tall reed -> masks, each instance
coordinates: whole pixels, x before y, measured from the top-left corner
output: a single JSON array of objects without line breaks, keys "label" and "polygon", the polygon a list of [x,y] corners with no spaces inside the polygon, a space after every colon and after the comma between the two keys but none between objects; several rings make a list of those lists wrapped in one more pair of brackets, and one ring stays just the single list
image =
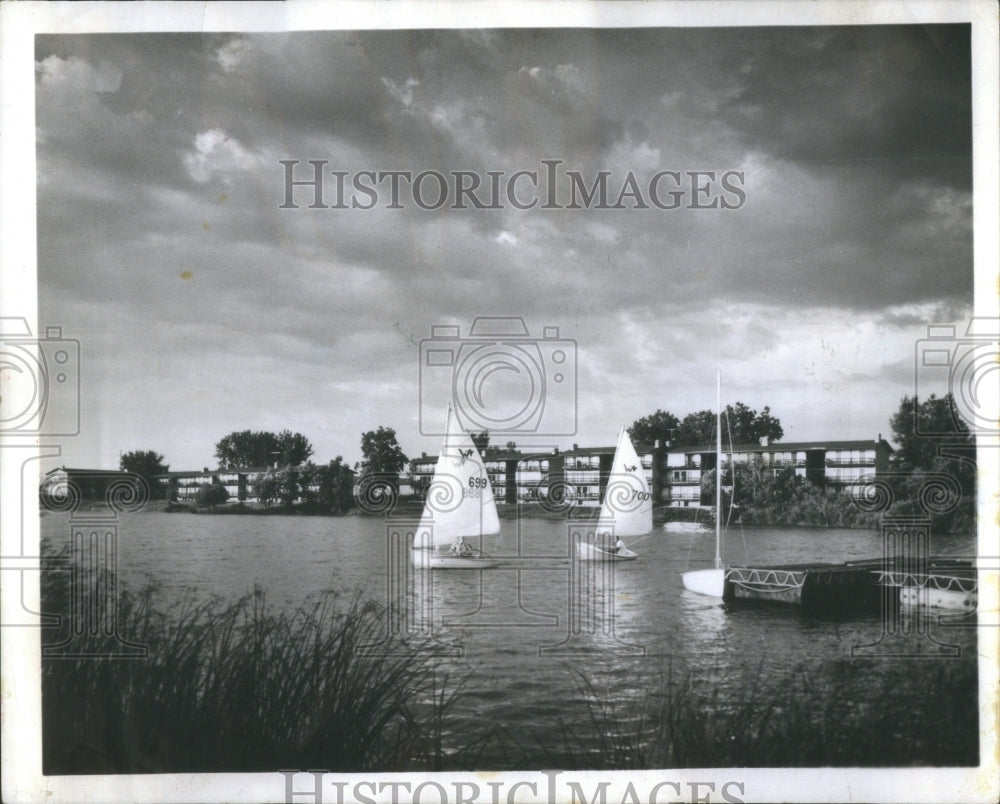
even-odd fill
[{"label": "tall reed", "polygon": [[[382,609],[357,597],[344,602],[330,595],[310,610],[289,614],[272,610],[259,589],[231,605],[187,602],[173,610],[161,611],[155,606],[156,590],[153,585],[135,596],[124,592],[118,599],[119,633],[149,647],[146,658],[43,658],[43,765],[46,773],[252,771],[286,768],[323,768],[334,771],[437,769],[444,765],[439,729],[462,684],[446,687],[436,678],[432,645],[385,644],[385,618]],[[106,640],[88,635],[73,642],[77,653],[107,648]],[[62,592],[43,580],[46,611],[63,611],[55,600]],[[43,640],[51,646],[57,634]]]},{"label": "tall reed", "polygon": [[[344,772],[538,769],[642,769],[671,767],[973,765],[979,760],[976,657],[931,660],[847,659],[800,668],[780,678],[766,675],[763,662],[738,685],[720,684],[731,672],[700,676],[677,672],[669,661],[659,678],[624,691],[578,672],[575,697],[560,704],[566,714],[535,732],[530,710],[520,723],[484,724],[472,733],[456,734],[454,709],[470,678],[436,656],[434,642],[405,643],[387,638],[385,610],[356,596],[346,599],[329,594],[309,610],[275,612],[260,589],[231,604],[191,601],[160,609],[155,584],[134,595],[126,590],[117,599],[118,633],[149,648],[145,658],[42,658],[43,764],[44,773],[231,772],[310,768]],[[69,587],[59,572],[42,572],[43,611],[67,613]],[[87,635],[73,641],[76,652],[96,652],[109,647],[99,636]],[[43,646],[53,647],[66,628],[43,632]]]},{"label": "tall reed", "polygon": [[[530,750],[524,741],[522,761],[530,767],[557,767],[574,770],[619,770],[686,767],[941,766],[970,766],[979,762],[977,682],[974,656],[959,660],[933,660],[914,665],[911,661],[863,659],[842,659],[819,668],[800,666],[785,678],[767,679],[760,665],[738,688],[728,690],[714,683],[703,685],[690,673],[676,680],[669,665],[661,682],[648,692],[623,694],[613,688],[598,689],[590,678],[579,674],[576,685],[589,717],[589,728],[581,729],[568,720],[561,721],[558,741],[536,735]],[[918,666],[922,672],[914,679],[912,672]]]}]

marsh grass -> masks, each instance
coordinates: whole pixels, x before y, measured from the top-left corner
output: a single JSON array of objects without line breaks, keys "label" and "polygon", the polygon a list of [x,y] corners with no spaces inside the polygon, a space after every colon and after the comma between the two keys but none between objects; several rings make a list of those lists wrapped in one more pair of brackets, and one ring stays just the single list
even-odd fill
[{"label": "marsh grass", "polygon": [[[530,710],[519,723],[477,725],[458,735],[454,710],[472,679],[435,654],[435,643],[387,643],[385,610],[359,597],[326,596],[311,608],[290,613],[273,609],[260,589],[231,604],[191,601],[161,609],[156,585],[135,594],[125,591],[117,597],[118,633],[149,648],[146,658],[42,658],[43,766],[45,774],[167,772],[255,772],[289,768],[318,768],[345,772],[545,769],[616,770],[686,767],[959,766],[979,763],[976,657],[942,660],[845,659],[802,668],[780,678],[767,675],[763,660],[736,688],[719,683],[720,674],[677,673],[669,661],[659,679],[641,691],[601,687],[591,676],[575,673],[575,691],[555,723],[534,724]],[[59,573],[42,573],[43,611],[67,612],[68,585]],[[79,649],[107,647],[97,636],[85,636],[73,643]],[[43,631],[43,645],[52,646],[65,634],[65,628]],[[361,650],[377,644],[382,651]]]},{"label": "marsh grass", "polygon": [[819,669],[800,667],[784,679],[767,679],[760,666],[737,690],[727,690],[715,684],[701,687],[691,674],[675,680],[669,667],[654,693],[622,696],[609,689],[598,690],[589,678],[578,674],[577,687],[585,702],[590,727],[583,730],[567,721],[560,722],[560,740],[535,738],[536,746],[524,755],[542,757],[539,767],[556,767],[572,770],[620,770],[689,767],[814,767],[971,766],[979,763],[976,667],[972,661],[940,660],[917,664],[921,672],[914,682],[914,666],[904,659],[882,667],[874,660],[843,659]]},{"label": "marsh grass", "polygon": [[[462,684],[450,686],[436,676],[433,652],[418,644],[389,657],[358,649],[384,641],[385,612],[357,597],[345,601],[329,596],[313,608],[289,614],[272,610],[259,589],[231,605],[190,602],[164,611],[157,609],[155,585],[136,595],[121,593],[118,602],[119,632],[148,647],[147,658],[43,658],[43,763],[45,773],[90,773],[240,771],[309,767],[340,771],[443,768],[451,761],[443,753],[442,726]],[[48,611],[63,611],[52,598],[61,592],[42,581]],[[87,637],[74,644],[76,649],[105,646],[97,637]]]}]

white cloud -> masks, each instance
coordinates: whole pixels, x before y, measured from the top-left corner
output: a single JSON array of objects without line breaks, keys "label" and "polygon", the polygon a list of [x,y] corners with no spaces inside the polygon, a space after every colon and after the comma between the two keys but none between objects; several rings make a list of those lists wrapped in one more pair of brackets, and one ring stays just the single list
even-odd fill
[{"label": "white cloud", "polygon": [[646,141],[635,142],[630,135],[626,135],[623,139],[616,141],[610,149],[607,159],[609,164],[619,170],[623,174],[630,170],[634,171],[637,175],[650,174],[659,168],[661,159],[661,153],[659,148],[652,146]]},{"label": "white cloud", "polygon": [[227,73],[231,73],[245,61],[252,51],[252,47],[247,39],[239,38],[234,38],[229,40],[216,51],[215,56],[221,66]]},{"label": "white cloud", "polygon": [[410,107],[413,103],[413,89],[421,84],[417,79],[411,77],[401,84],[394,81],[390,78],[383,76],[380,80],[393,97],[405,107]]},{"label": "white cloud", "polygon": [[231,181],[230,173],[250,171],[258,166],[259,160],[238,141],[219,129],[211,129],[196,134],[193,146],[193,150],[184,155],[183,162],[190,176],[199,183],[206,183],[215,176],[220,176],[225,184]]}]

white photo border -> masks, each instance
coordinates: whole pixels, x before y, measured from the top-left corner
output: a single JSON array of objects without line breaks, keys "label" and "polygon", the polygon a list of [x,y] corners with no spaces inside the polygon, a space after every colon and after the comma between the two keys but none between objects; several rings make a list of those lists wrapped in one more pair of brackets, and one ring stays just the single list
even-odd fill
[{"label": "white photo border", "polygon": [[[43,33],[267,31],[284,30],[525,27],[549,27],[855,25],[968,22],[972,27],[975,315],[1000,316],[999,250],[997,230],[1000,138],[998,134],[998,36],[996,3],[986,0],[963,2],[713,2],[454,2],[133,3],[4,3],[0,11],[0,296],[3,316],[21,315],[37,328],[34,63],[34,35]],[[711,769],[572,774],[592,787],[597,780],[608,780],[607,801],[619,801],[629,780],[645,789],[665,779],[683,785],[711,781],[740,783],[731,792],[744,801],[996,801],[998,796],[997,733],[998,629],[982,628],[980,638],[981,764],[978,768],[890,768]],[[2,630],[3,798],[7,801],[164,801],[261,802],[281,800],[286,786],[282,774],[152,774],[121,776],[43,776],[41,772],[40,639],[38,628],[6,628]],[[21,455],[0,449],[2,556],[18,555],[19,544],[38,545],[39,517],[19,518]],[[998,504],[995,490],[1000,487],[1000,453],[995,436],[979,441],[988,457],[980,467],[979,554],[998,555]],[[504,780],[503,797],[520,781],[534,784],[518,788],[517,801],[546,801],[546,775],[539,773],[488,774],[490,779]],[[980,575],[980,611],[998,612],[998,573],[996,567]],[[394,774],[377,777],[416,785],[428,778],[421,774]],[[3,605],[6,611],[22,602],[9,596],[20,586],[2,583]],[[442,774],[449,781],[485,782],[479,774]],[[37,611],[37,573],[24,573],[36,581],[24,604]],[[335,777],[351,786],[377,778],[353,774]],[[334,801],[337,787],[326,787],[323,800]],[[389,802],[388,790],[373,798]],[[309,789],[305,776],[296,788]],[[294,801],[313,800],[298,793]]]}]

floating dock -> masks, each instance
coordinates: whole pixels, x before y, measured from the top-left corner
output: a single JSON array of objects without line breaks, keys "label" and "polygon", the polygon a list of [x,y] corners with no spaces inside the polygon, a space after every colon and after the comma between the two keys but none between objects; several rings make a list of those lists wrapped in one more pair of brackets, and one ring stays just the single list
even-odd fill
[{"label": "floating dock", "polygon": [[917,606],[974,612],[977,601],[977,577],[973,561],[944,557],[931,557],[918,563],[901,557],[873,559],[833,564],[816,563],[796,565],[732,566],[726,570],[724,599],[728,604],[768,603],[794,605],[815,613],[834,614],[881,612],[886,605]]}]

